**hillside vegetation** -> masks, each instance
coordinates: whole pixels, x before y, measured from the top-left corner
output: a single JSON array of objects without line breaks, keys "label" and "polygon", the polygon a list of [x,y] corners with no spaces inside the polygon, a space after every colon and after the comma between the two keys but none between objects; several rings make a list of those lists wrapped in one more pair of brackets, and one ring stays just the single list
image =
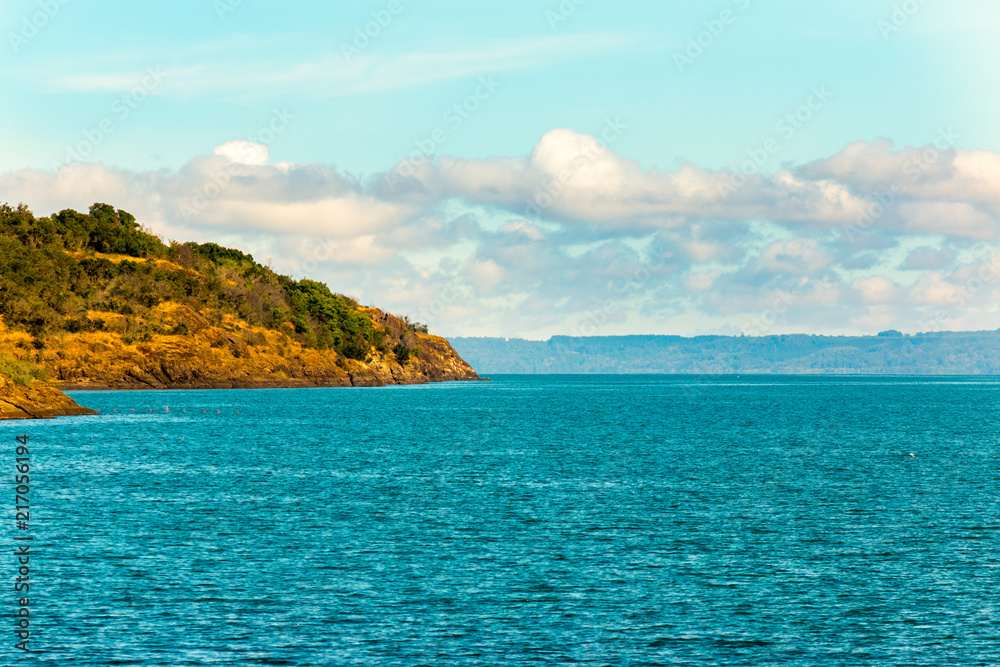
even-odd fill
[{"label": "hillside vegetation", "polygon": [[472,378],[476,376],[443,339],[427,335],[426,327],[361,305],[314,280],[294,280],[258,263],[250,255],[212,243],[166,243],[142,228],[131,214],[106,204],[94,204],[86,214],[68,209],[48,217],[35,217],[25,205],[0,205],[0,352],[23,379],[26,367],[15,364],[30,361],[50,372],[54,382],[72,386],[297,386],[301,384],[374,384]]}]

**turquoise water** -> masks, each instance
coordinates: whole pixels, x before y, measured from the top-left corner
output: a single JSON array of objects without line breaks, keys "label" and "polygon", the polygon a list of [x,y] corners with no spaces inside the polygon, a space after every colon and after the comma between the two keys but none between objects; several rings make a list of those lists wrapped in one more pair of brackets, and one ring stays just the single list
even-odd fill
[{"label": "turquoise water", "polygon": [[[1000,378],[506,377],[487,383],[355,389],[73,393],[80,403],[103,410],[98,417],[0,424],[6,480],[13,480],[15,434],[30,435],[32,548],[31,662],[49,665],[987,665],[1000,663],[1000,500]],[[15,660],[13,624],[0,637],[4,664]],[[12,488],[4,520],[7,546],[14,544]],[[9,581],[17,574],[13,555],[0,560]],[[17,596],[8,588],[6,608],[12,615]]]}]

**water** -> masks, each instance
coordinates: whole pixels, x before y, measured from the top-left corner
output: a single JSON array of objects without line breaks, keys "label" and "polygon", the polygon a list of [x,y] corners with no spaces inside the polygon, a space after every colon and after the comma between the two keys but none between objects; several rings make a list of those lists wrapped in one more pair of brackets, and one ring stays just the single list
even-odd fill
[{"label": "water", "polygon": [[[14,435],[29,433],[32,471],[31,641],[35,664],[82,665],[985,665],[1000,663],[1000,609],[998,603],[1000,516],[1000,378],[847,378],[505,377],[487,383],[356,389],[74,393],[80,402],[103,411],[100,417],[0,424],[0,438],[9,443],[3,466],[13,468]],[[10,622],[0,636],[2,663],[16,661]],[[13,545],[13,498],[7,498],[6,545]],[[0,561],[8,580],[16,574],[13,555]],[[13,613],[15,596],[8,587],[4,614]]]}]

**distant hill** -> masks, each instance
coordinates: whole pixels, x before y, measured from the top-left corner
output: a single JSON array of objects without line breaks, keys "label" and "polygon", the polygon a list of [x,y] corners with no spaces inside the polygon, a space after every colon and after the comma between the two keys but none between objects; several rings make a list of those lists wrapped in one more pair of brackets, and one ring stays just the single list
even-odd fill
[{"label": "distant hill", "polygon": [[787,374],[1000,374],[1000,331],[931,333],[907,335],[888,330],[877,336],[858,337],[795,335],[756,337],[707,336],[690,338],[670,336],[554,337],[547,341],[493,338],[453,338],[449,340],[457,351],[483,374]]},{"label": "distant hill", "polygon": [[[132,215],[106,204],[94,204],[87,214],[69,210],[38,219],[23,205],[16,208],[0,204],[0,366],[21,369],[13,375],[26,375],[26,363],[39,370],[33,374],[60,388],[188,388],[402,384],[478,378],[445,339],[428,334],[425,326],[360,304],[314,280],[294,280],[258,263],[250,255],[212,243],[165,243],[141,227]],[[21,386],[35,379],[13,377]]]}]

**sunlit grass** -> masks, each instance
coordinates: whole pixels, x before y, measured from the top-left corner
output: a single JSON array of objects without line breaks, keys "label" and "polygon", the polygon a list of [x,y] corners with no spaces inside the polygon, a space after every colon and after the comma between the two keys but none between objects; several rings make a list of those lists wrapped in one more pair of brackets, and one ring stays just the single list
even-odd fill
[{"label": "sunlit grass", "polygon": [[43,381],[49,380],[49,374],[47,370],[30,362],[20,360],[7,356],[0,356],[0,375],[7,375],[16,385],[29,386],[36,379]]}]

